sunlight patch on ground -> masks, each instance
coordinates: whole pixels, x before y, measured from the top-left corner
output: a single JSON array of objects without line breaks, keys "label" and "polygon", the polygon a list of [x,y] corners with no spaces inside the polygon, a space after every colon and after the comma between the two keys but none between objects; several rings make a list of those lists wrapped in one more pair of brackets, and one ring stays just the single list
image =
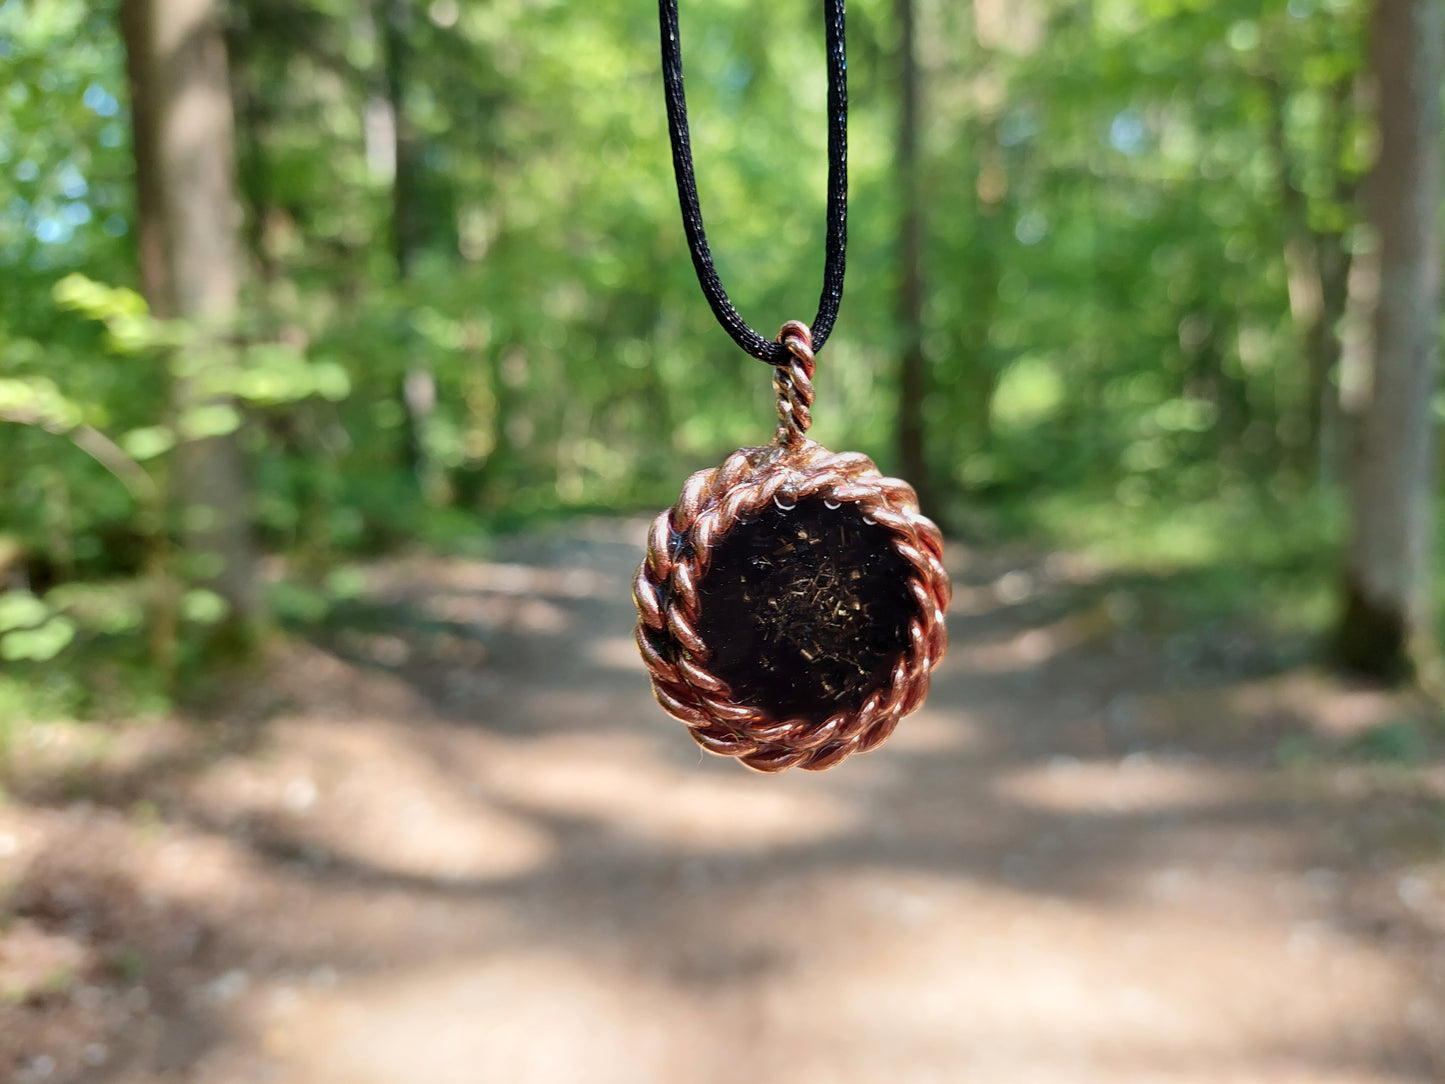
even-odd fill
[{"label": "sunlight patch on ground", "polygon": [[706,1020],[691,1006],[634,976],[610,972],[577,955],[538,950],[503,953],[349,985],[307,1012],[305,1030],[288,1029],[283,1012],[261,1023],[275,1054],[289,1055],[294,1071],[277,1079],[308,1084],[396,1084],[399,1080],[442,1084],[587,1082],[591,1084],[673,1084],[694,1080],[699,1045],[710,1055]]},{"label": "sunlight patch on ground", "polygon": [[[511,802],[555,816],[586,818],[626,837],[703,852],[763,850],[770,847],[818,840],[845,833],[857,822],[857,810],[815,780],[759,776],[739,768],[728,773],[700,772],[693,767],[660,762],[655,745],[629,736],[587,738],[569,735],[527,744],[494,761],[487,773],[487,789]],[[677,723],[673,739],[691,745]]]},{"label": "sunlight patch on ground", "polygon": [[487,593],[517,598],[595,599],[609,598],[622,588],[615,577],[584,567],[560,569],[520,563],[479,562],[457,559],[417,559],[374,566],[368,573],[368,585],[377,593],[388,594],[424,587],[427,592]]},{"label": "sunlight patch on ground", "polygon": [[[496,808],[472,787],[467,772],[445,770],[458,762],[456,748],[428,751],[424,728],[355,719],[347,723],[279,723],[276,727],[276,749],[264,767],[242,758],[231,759],[199,777],[194,786],[228,823],[251,824],[320,861],[335,857],[365,869],[445,881],[509,879],[544,865],[555,851],[550,833],[526,819]],[[440,731],[441,739],[454,740],[453,731]]]},{"label": "sunlight patch on ground", "polygon": [[965,751],[979,748],[982,741],[982,731],[979,723],[967,711],[925,707],[899,721],[897,729],[883,748],[883,752],[934,753]]},{"label": "sunlight patch on ground", "polygon": [[590,642],[587,653],[590,661],[599,666],[609,669],[645,674],[645,668],[641,660],[636,642],[629,637],[599,637]]},{"label": "sunlight patch on ground", "polygon": [[64,994],[84,969],[91,965],[96,954],[93,946],[86,944],[78,935],[48,932],[32,921],[22,919],[7,923],[0,959],[0,999],[17,1003],[27,999]]},{"label": "sunlight patch on ground", "polygon": [[509,628],[528,633],[556,634],[567,630],[573,623],[568,611],[554,603],[541,598],[499,594],[437,594],[420,601],[420,609],[429,616],[445,622],[485,629]]},{"label": "sunlight patch on ground", "polygon": [[569,534],[588,541],[623,545],[636,552],[638,561],[640,561],[653,520],[653,516],[582,516],[569,524]]},{"label": "sunlight patch on ground", "polygon": [[1261,788],[1254,773],[1201,762],[1180,762],[1134,754],[1120,760],[1086,761],[1060,756],[1043,765],[1034,765],[997,773],[991,786],[1000,798],[1033,809],[1055,812],[1132,812],[1188,809],[1238,802],[1258,795]]}]

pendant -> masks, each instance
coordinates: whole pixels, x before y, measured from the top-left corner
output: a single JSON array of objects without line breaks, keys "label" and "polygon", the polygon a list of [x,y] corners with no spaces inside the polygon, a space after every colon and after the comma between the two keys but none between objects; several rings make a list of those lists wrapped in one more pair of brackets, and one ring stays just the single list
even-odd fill
[{"label": "pendant", "polygon": [[695,473],[685,482],[677,505],[656,517],[632,588],[639,615],[635,636],[659,703],[710,753],[735,757],[756,771],[821,770],[880,745],[927,694],[931,671],[947,650],[944,617],[951,595],[938,527],[920,513],[915,490],[902,480],[883,476],[868,456],[856,452],[834,453],[804,436],[811,422],[815,362],[808,326],[790,320],[779,333],[792,358],[774,371],[780,423],[772,444],[733,452],[720,466]]}]

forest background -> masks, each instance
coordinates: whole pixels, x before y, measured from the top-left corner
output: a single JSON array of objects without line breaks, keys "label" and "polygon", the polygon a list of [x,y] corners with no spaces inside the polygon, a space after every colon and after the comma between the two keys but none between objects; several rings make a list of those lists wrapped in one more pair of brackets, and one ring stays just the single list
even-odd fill
[{"label": "forest background", "polygon": [[[652,510],[670,503],[683,476],[771,433],[769,374],[730,345],[699,297],[675,207],[652,6],[615,0],[247,0],[206,21],[207,4],[2,0],[0,26],[0,718],[118,716],[165,706],[271,630],[321,626],[359,589],[359,561],[400,547],[483,556],[496,533],[575,513]],[[1091,4],[858,0],[850,5],[851,191],[848,287],[837,331],[820,361],[816,437],[834,448],[859,448],[918,484],[926,507],[962,542],[1041,537],[1159,588],[1192,621],[1241,612],[1385,677],[1406,672],[1393,642],[1430,640],[1430,620],[1397,636],[1351,611],[1344,573],[1351,515],[1369,521],[1370,492],[1348,494],[1373,368],[1381,246],[1359,196],[1380,145],[1366,60],[1372,11],[1357,0],[1094,0]],[[684,43],[701,198],[724,281],[743,315],[760,328],[813,312],[821,261],[825,172],[824,79],[816,5],[684,4]],[[1426,548],[1411,613],[1444,588],[1426,481],[1414,475],[1404,534]],[[166,95],[189,85],[205,117],[188,160]],[[195,46],[168,75],[156,44],[190,25]],[[1427,393],[1415,412],[1428,430],[1445,412]],[[1426,129],[1440,103],[1419,102]]]}]

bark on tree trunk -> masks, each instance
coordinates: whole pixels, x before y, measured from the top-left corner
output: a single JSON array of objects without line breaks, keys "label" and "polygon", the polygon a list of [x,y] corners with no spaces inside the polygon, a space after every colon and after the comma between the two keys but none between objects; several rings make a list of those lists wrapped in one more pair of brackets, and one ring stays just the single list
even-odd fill
[{"label": "bark on tree trunk", "polygon": [[[151,16],[149,3],[124,2],[118,15],[126,48],[127,74],[131,101],[133,153],[136,162],[137,254],[142,287],[152,311],[159,316],[169,316],[170,278],[163,231],[163,211],[158,171],[156,90],[147,58]],[[146,634],[150,661],[169,679],[174,671],[178,642],[178,602],[170,540],[166,529],[164,492],[169,486],[162,480],[159,494],[146,511],[144,530],[146,537]]]},{"label": "bark on tree trunk", "polygon": [[124,0],[120,10],[120,21],[126,48],[127,72],[131,102],[133,151],[136,168],[135,190],[137,205],[137,254],[142,286],[151,310],[157,317],[172,318],[170,273],[164,230],[164,211],[160,173],[159,124],[162,110],[158,96],[163,90],[158,84],[158,66],[152,55],[154,5],[147,0]]},{"label": "bark on tree trunk", "polygon": [[902,350],[900,359],[898,449],[901,469],[918,491],[921,505],[931,515],[938,517],[926,456],[924,402],[927,389],[927,370],[924,350],[923,213],[918,147],[920,90],[915,41],[915,17],[913,0],[896,0],[895,10],[899,25],[900,121],[897,149],[897,164],[901,209],[900,227],[898,316],[902,337]]},{"label": "bark on tree trunk", "polygon": [[[392,247],[398,278],[404,281],[410,276],[421,242],[419,187],[420,140],[406,110],[406,90],[410,76],[412,0],[382,0],[382,29],[387,100],[391,112],[394,143],[394,166],[392,196]],[[414,357],[409,358],[399,388],[405,415],[403,458],[407,467],[422,486],[426,497],[439,499],[440,480],[436,475],[428,454],[426,434],[437,399],[436,377],[428,365]]]},{"label": "bark on tree trunk", "polygon": [[[149,305],[157,316],[186,320],[195,333],[189,348],[197,358],[226,352],[238,301],[237,240],[239,212],[235,201],[233,120],[218,0],[124,0],[121,13],[132,92],[142,281]],[[229,605],[229,615],[218,631],[230,640],[247,639],[263,617],[247,514],[248,494],[238,442],[232,434],[184,442],[177,454],[179,492],[186,545],[195,580],[218,592]],[[180,379],[173,388],[174,413],[183,426],[189,411],[221,402],[201,394],[194,379]]]},{"label": "bark on tree trunk", "polygon": [[1307,446],[1314,451],[1317,479],[1321,484],[1337,482],[1339,467],[1339,431],[1341,426],[1338,390],[1334,382],[1342,355],[1341,325],[1347,312],[1349,274],[1352,258],[1339,234],[1317,235],[1316,259],[1320,277],[1322,305],[1321,319],[1308,331],[1305,346],[1308,368],[1308,415]]},{"label": "bark on tree trunk", "polygon": [[991,116],[979,116],[965,127],[970,145],[975,149],[976,162],[967,199],[972,210],[974,237],[967,250],[966,288],[961,303],[964,313],[964,328],[960,359],[963,365],[968,447],[970,452],[988,449],[992,438],[992,404],[1000,374],[990,342],[997,305],[1001,269],[999,256],[1011,239],[1009,232],[1010,165],[997,137],[997,121]]},{"label": "bark on tree trunk", "polygon": [[1373,324],[1373,366],[1357,423],[1351,473],[1352,532],[1344,585],[1344,610],[1338,637],[1339,659],[1346,667],[1377,679],[1397,680],[1410,674],[1410,640],[1426,631],[1431,513],[1431,401],[1439,352],[1441,254],[1438,210],[1441,197],[1441,89],[1445,32],[1441,0],[1376,0],[1371,63],[1376,82],[1380,153],[1366,193],[1366,211],[1379,236],[1380,282]]}]

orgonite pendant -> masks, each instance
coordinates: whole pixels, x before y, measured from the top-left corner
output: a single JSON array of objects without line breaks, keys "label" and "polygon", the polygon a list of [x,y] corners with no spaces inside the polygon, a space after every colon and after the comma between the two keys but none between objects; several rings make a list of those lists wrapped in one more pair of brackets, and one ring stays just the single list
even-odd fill
[{"label": "orgonite pendant", "polygon": [[926,697],[931,671],[947,648],[944,615],[951,595],[938,528],[920,513],[915,492],[906,482],[882,476],[868,456],[852,452],[835,454],[803,436],[811,421],[813,355],[808,327],[790,321],[778,336],[791,351],[791,364],[775,369],[780,425],[771,445],[737,450],[718,467],[691,475],[676,505],[653,521],[645,560],[633,581],[639,617],[635,635],[661,706],[686,724],[701,747],[768,773],[796,766],[818,771],[880,744]]}]

